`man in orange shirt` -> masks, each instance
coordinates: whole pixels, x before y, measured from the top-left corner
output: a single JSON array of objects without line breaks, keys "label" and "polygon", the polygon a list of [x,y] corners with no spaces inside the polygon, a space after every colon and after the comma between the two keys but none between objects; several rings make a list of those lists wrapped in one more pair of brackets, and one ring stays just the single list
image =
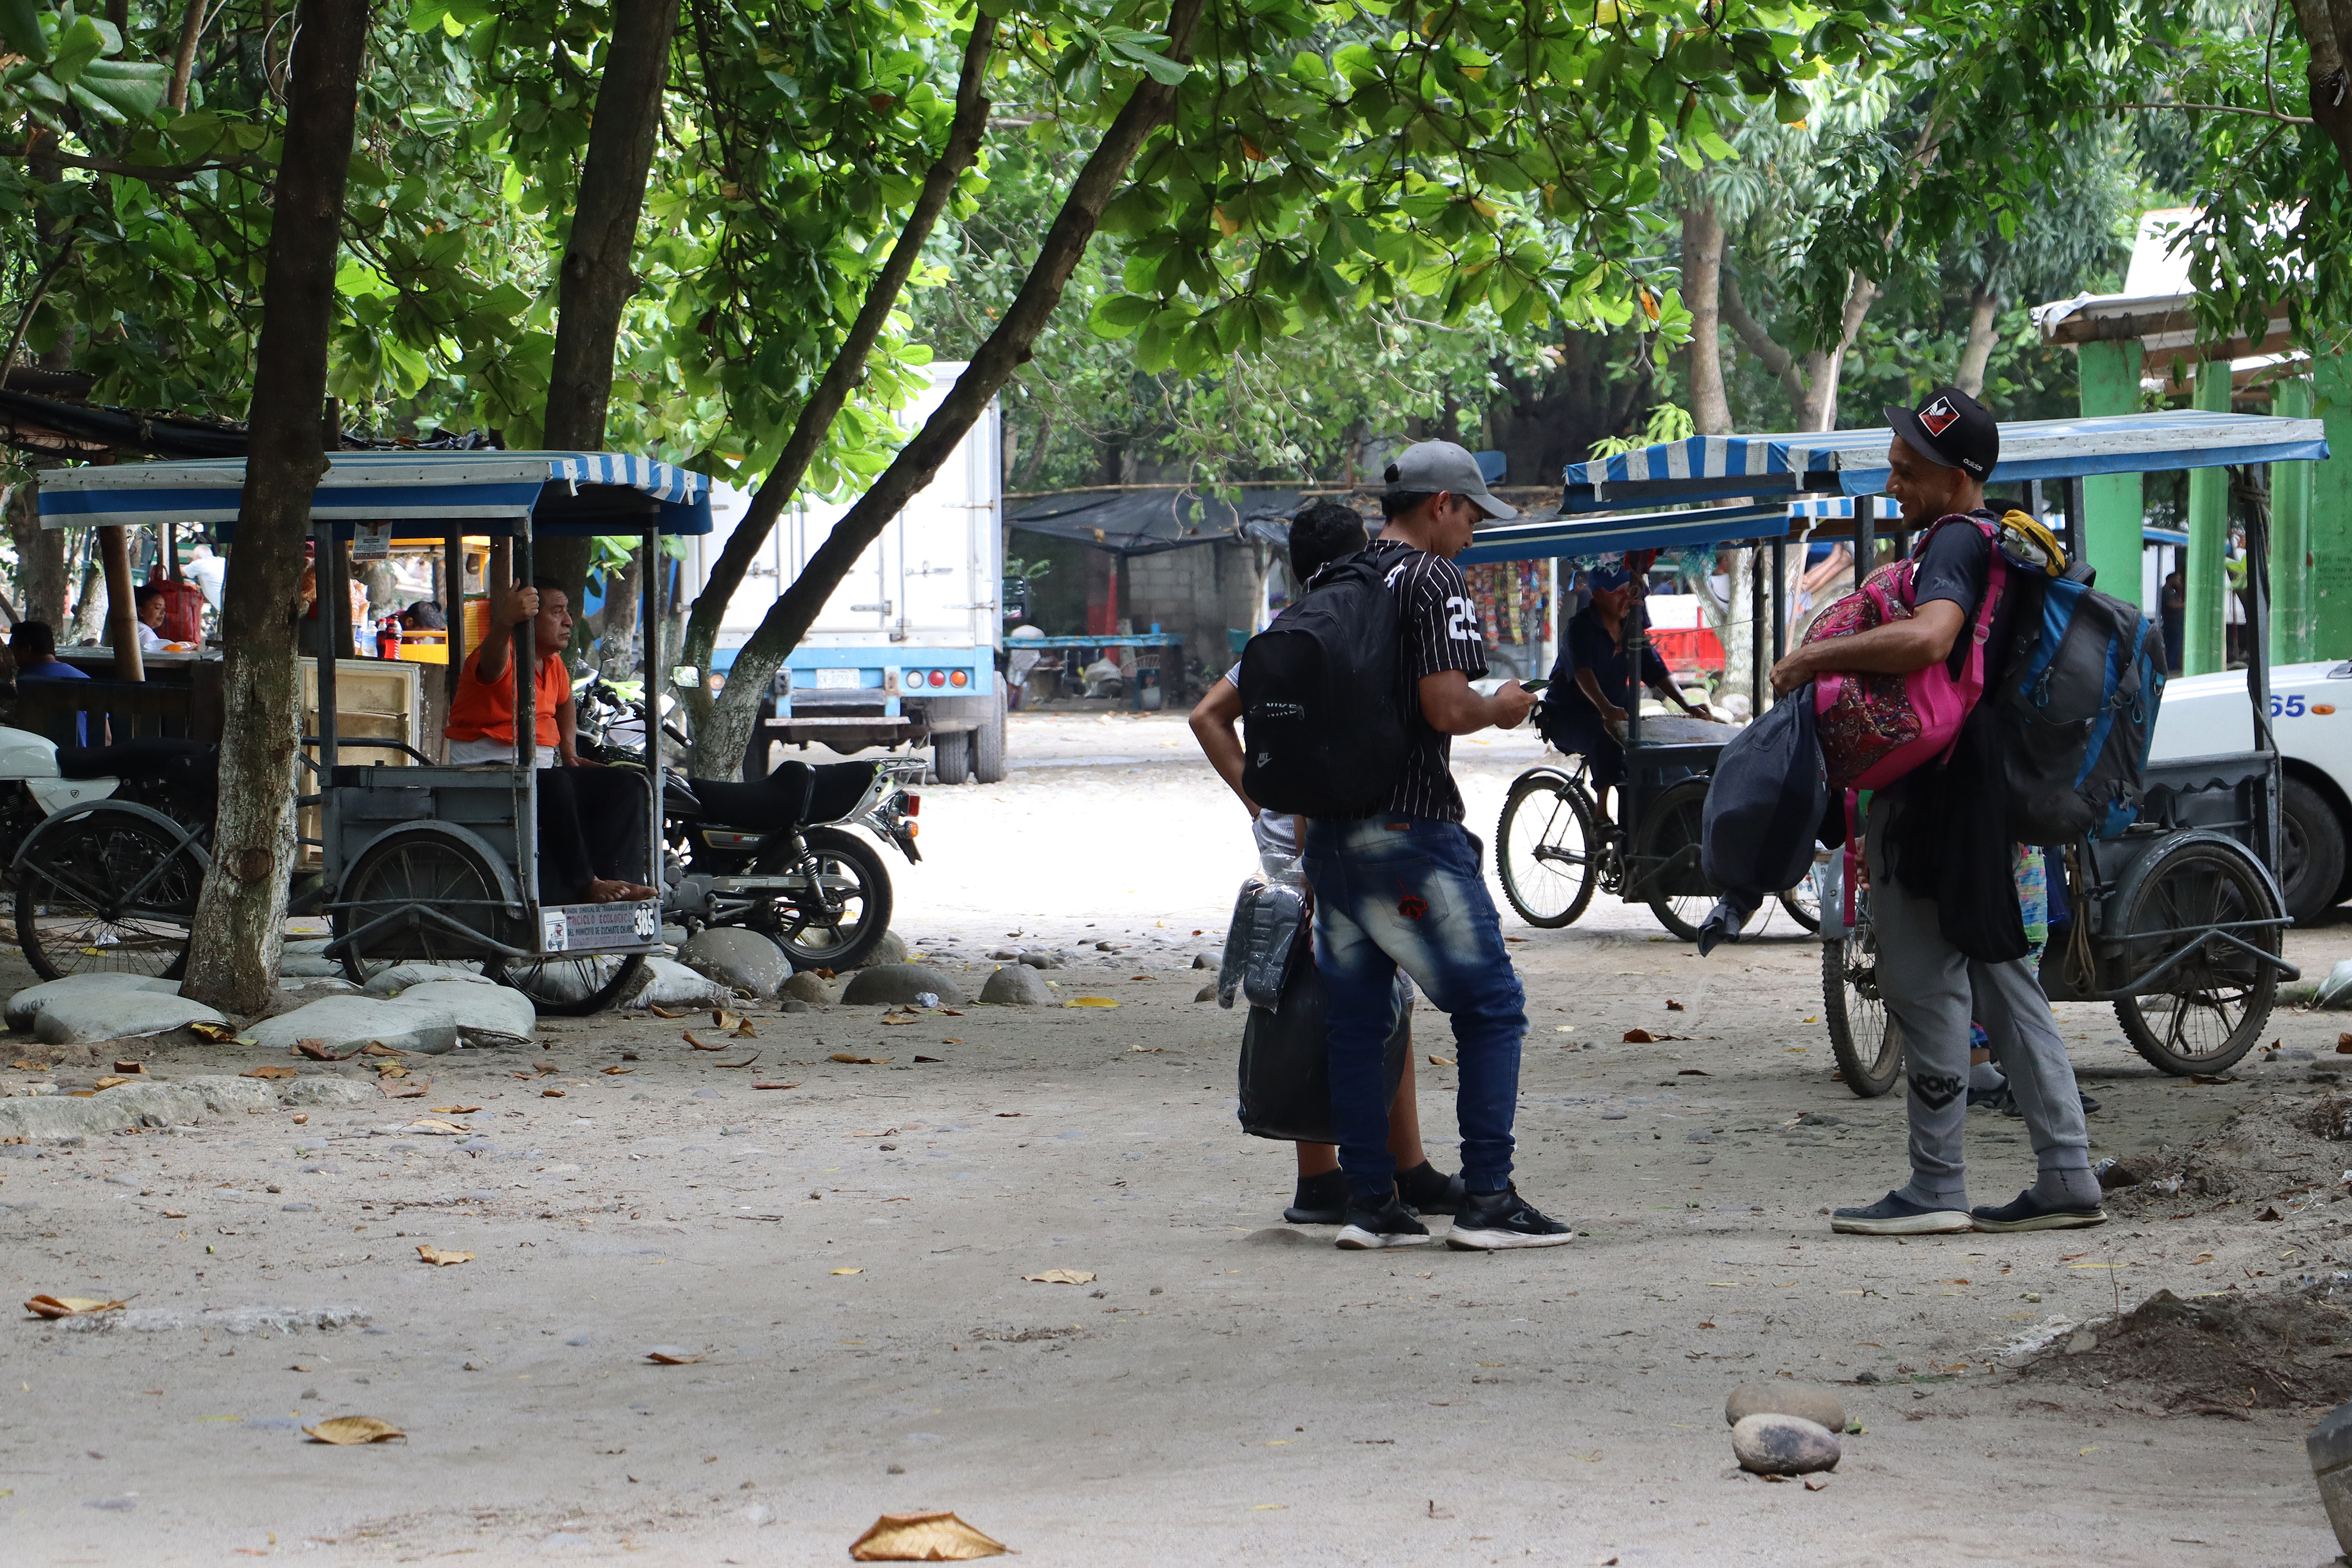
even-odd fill
[{"label": "man in orange shirt", "polygon": [[574,707],[562,657],[571,641],[572,620],[567,594],[550,580],[506,589],[494,602],[489,624],[499,630],[469,654],[462,667],[445,732],[451,765],[511,764],[515,757],[515,685],[511,665],[512,638],[502,629],[532,622],[535,659],[533,728],[539,779],[538,837],[542,899],[548,903],[633,901],[656,898],[656,890],[631,879],[646,867],[646,793],[636,774],[583,761],[576,753]]}]

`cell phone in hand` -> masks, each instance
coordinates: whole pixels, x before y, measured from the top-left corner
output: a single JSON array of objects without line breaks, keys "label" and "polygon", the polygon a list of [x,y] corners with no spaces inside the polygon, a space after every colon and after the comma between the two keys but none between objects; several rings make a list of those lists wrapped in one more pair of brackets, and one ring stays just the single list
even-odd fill
[{"label": "cell phone in hand", "polygon": [[1531,693],[1539,693],[1545,690],[1550,683],[1547,679],[1536,679],[1518,681],[1522,688]]}]

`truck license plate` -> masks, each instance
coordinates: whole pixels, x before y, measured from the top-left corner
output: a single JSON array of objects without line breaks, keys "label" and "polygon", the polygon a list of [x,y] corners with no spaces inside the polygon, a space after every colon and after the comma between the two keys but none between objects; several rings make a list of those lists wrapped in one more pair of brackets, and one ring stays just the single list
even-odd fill
[{"label": "truck license plate", "polygon": [[814,671],[814,687],[818,689],[854,689],[861,687],[860,671],[851,668],[820,668]]}]

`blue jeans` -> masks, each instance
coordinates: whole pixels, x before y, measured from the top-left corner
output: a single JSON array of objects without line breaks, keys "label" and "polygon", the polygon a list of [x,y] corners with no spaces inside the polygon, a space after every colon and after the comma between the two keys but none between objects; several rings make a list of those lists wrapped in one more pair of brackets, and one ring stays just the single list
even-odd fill
[{"label": "blue jeans", "polygon": [[1500,1192],[1509,1185],[1521,1042],[1526,1027],[1523,993],[1504,945],[1474,840],[1460,825],[1423,818],[1376,817],[1360,821],[1311,821],[1307,828],[1303,860],[1316,896],[1314,924],[1316,963],[1327,992],[1329,1073],[1339,1156],[1351,1195],[1376,1201],[1392,1189],[1396,1163],[1387,1148],[1389,1099],[1382,1069],[1383,1047],[1394,1019],[1393,978],[1400,967],[1452,1022],[1458,1068],[1457,1113],[1465,1183],[1471,1193]]}]

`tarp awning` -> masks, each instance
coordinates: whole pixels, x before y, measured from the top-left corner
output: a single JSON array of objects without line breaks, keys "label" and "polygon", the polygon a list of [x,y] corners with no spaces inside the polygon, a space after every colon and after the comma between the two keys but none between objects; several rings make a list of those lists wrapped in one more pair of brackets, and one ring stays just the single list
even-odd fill
[{"label": "tarp awning", "polygon": [[[1657,445],[1567,468],[1563,510],[1582,513],[1643,500],[1690,500],[1769,494],[1772,490],[1874,495],[1885,489],[1890,430],[1885,428],[1736,437],[1702,437]],[[2110,473],[2158,471],[2262,462],[2322,459],[2329,454],[2321,420],[2184,409],[2154,413],[2011,423],[2000,426],[2000,458],[1990,481],[2013,483]]]},{"label": "tarp awning", "polygon": [[1522,524],[1505,524],[1476,531],[1472,545],[1455,559],[1459,564],[1549,558],[1601,556],[1640,550],[1709,547],[1728,542],[1784,538],[1790,534],[1792,521],[1853,519],[1861,511],[1881,521],[1896,519],[1900,512],[1888,497],[1810,497],[1769,504],[1598,517],[1563,518]]},{"label": "tarp awning", "polygon": [[[313,497],[312,518],[342,525],[426,522],[489,535],[513,532],[514,521],[529,516],[534,534],[640,534],[650,525],[667,534],[705,534],[713,529],[707,477],[667,463],[624,453],[341,451],[327,453],[331,467]],[[52,528],[184,523],[209,525],[231,541],[246,470],[244,458],[77,467],[44,472],[38,489],[42,525]]]},{"label": "tarp awning", "polygon": [[1225,496],[1191,488],[1082,490],[1029,499],[1007,510],[1006,520],[1013,528],[1067,540],[1123,555],[1144,554],[1245,537],[1280,545],[1287,542],[1287,521],[1301,502],[1302,491],[1296,487],[1243,486]]}]

